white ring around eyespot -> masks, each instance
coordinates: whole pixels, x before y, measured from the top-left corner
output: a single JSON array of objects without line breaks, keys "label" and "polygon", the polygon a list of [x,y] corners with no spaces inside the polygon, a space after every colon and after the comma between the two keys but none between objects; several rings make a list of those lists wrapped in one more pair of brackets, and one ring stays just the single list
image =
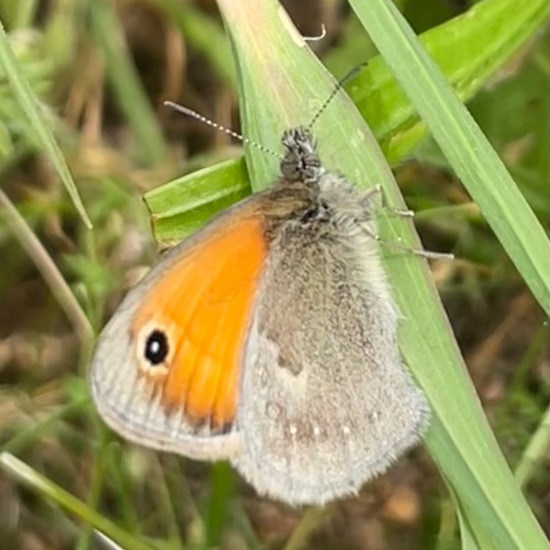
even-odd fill
[{"label": "white ring around eyespot", "polygon": [[[172,335],[173,331],[172,328],[156,321],[151,320],[144,325],[139,332],[135,340],[135,354],[138,366],[141,372],[149,378],[153,380],[162,378],[167,376],[174,352],[174,348]],[[168,347],[168,353],[163,362],[153,366],[144,356],[147,340],[154,330],[164,333],[167,339]]]}]

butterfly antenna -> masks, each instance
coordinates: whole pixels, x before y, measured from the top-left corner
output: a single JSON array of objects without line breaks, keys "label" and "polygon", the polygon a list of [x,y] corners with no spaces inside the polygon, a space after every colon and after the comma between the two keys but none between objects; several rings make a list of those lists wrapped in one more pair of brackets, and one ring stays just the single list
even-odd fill
[{"label": "butterfly antenna", "polygon": [[193,118],[215,129],[241,141],[241,142],[254,147],[281,160],[281,156],[272,150],[258,143],[247,138],[236,132],[217,123],[189,108],[171,101],[163,101],[164,105],[173,109],[176,111]]},{"label": "butterfly antenna", "polygon": [[366,62],[355,67],[336,83],[335,87],[315,114],[307,127],[308,130],[311,130],[315,123],[326,109],[340,90],[341,90],[346,83],[363,69],[367,64]]}]

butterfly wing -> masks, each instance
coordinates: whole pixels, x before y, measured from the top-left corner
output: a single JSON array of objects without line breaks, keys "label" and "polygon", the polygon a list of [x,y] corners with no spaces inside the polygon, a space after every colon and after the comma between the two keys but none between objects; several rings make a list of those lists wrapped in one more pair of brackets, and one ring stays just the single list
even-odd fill
[{"label": "butterfly wing", "polygon": [[129,293],[102,333],[91,369],[92,393],[101,416],[113,429],[127,439],[149,447],[181,453],[195,458],[210,459],[225,458],[236,451],[238,443],[234,422],[242,353],[261,270],[267,253],[259,207],[261,196],[255,196],[232,208],[202,230],[167,253]]},{"label": "butterfly wing", "polygon": [[398,316],[378,257],[377,243],[366,234],[350,228],[350,234],[319,237],[302,225],[288,224],[272,247],[264,272],[246,347],[240,403],[237,416],[242,438],[241,452],[231,461],[258,491],[294,504],[319,504],[343,495],[356,492],[365,481],[386,469],[393,460],[417,441],[427,419],[427,404],[401,363],[396,338]]}]

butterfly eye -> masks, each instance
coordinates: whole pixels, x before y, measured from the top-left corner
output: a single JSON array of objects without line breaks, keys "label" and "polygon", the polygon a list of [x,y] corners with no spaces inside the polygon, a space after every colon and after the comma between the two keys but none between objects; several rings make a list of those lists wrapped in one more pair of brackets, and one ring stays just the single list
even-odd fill
[{"label": "butterfly eye", "polygon": [[158,323],[147,323],[142,329],[138,331],[138,336],[136,342],[136,353],[139,366],[143,373],[147,375],[155,378],[164,376],[168,374],[168,369],[172,358],[173,352],[170,342],[170,331]]}]

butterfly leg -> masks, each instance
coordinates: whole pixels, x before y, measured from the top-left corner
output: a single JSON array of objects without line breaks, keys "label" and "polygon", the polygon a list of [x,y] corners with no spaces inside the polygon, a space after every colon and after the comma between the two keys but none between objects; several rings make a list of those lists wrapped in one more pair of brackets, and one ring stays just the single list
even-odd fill
[{"label": "butterfly leg", "polygon": [[364,208],[368,211],[373,211],[378,205],[388,213],[397,216],[407,218],[411,218],[415,216],[414,212],[408,209],[402,209],[394,207],[389,204],[385,193],[381,185],[377,184],[367,190],[362,196],[362,203]]},{"label": "butterfly leg", "polygon": [[[385,211],[397,216],[405,218],[411,218],[415,215],[413,211],[406,209],[397,209],[388,204],[387,199],[383,190],[382,186],[379,184],[372,187],[365,192],[362,197],[362,204],[366,212],[371,212],[376,209],[375,202],[379,204]],[[371,228],[365,225],[364,230],[368,233],[370,237],[374,239],[382,245],[391,248],[416,255],[428,259],[441,259],[450,260],[454,259],[454,255],[450,253],[442,253],[429,251],[420,249],[416,249],[390,241],[382,239],[379,235],[373,232]]]}]

